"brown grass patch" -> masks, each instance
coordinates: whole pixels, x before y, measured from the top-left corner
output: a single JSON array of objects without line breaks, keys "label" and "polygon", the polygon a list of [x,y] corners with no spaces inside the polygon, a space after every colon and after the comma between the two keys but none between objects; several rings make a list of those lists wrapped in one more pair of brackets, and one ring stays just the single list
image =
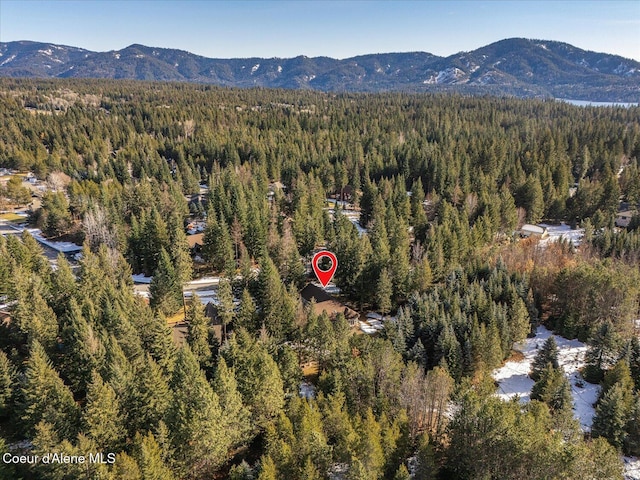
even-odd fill
[{"label": "brown grass patch", "polygon": [[181,308],[181,310],[172,316],[170,316],[166,317],[167,324],[172,325],[179,323],[181,323],[185,321],[185,314],[183,310]]},{"label": "brown grass patch", "polygon": [[303,376],[307,379],[316,378],[319,374],[319,366],[318,362],[314,361],[310,361],[310,362],[303,364],[302,367]]},{"label": "brown grass patch", "polygon": [[523,353],[517,350],[511,350],[510,356],[508,357],[506,361],[520,362],[524,360],[525,358]]}]

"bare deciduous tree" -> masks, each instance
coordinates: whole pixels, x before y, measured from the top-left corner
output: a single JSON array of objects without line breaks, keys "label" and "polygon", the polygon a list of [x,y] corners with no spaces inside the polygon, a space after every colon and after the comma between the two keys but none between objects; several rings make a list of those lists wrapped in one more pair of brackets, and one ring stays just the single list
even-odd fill
[{"label": "bare deciduous tree", "polygon": [[420,366],[410,363],[405,370],[400,388],[400,404],[407,410],[411,438],[415,438],[422,432],[426,431],[434,438],[438,438],[444,430],[446,418],[446,411],[449,399],[454,383],[452,378],[444,369],[437,367],[430,371],[425,375]]},{"label": "bare deciduous tree", "polygon": [[94,206],[86,214],[83,221],[83,229],[85,233],[86,239],[92,251],[97,251],[100,246],[104,244],[110,249],[115,249],[118,245],[118,241],[116,233],[110,227],[110,222],[104,209],[100,206]]},{"label": "bare deciduous tree", "polygon": [[64,173],[59,171],[54,171],[49,174],[46,181],[49,189],[55,191],[64,191],[71,181],[70,177]]}]

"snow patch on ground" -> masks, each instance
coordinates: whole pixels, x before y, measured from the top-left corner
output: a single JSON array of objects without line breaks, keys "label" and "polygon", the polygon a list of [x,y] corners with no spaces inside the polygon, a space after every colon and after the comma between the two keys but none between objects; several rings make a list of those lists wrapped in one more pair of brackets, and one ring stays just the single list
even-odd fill
[{"label": "snow patch on ground", "polygon": [[432,75],[427,79],[422,82],[425,84],[447,84],[458,83],[459,79],[465,76],[465,73],[461,70],[455,67],[451,67],[444,70],[440,71],[435,75]]},{"label": "snow patch on ground", "polygon": [[186,289],[190,286],[201,285],[215,285],[219,284],[220,280],[220,277],[204,277],[188,282],[185,286]]},{"label": "snow patch on ground", "polygon": [[366,322],[361,321],[359,322],[360,328],[360,330],[365,333],[371,335],[376,333],[378,331],[372,326]]},{"label": "snow patch on ground", "polygon": [[623,457],[624,469],[625,472],[624,475],[625,480],[640,480],[640,459],[633,457]]},{"label": "snow patch on ground", "polygon": [[36,240],[40,243],[49,247],[59,252],[64,253],[70,253],[82,251],[82,247],[71,242],[59,242],[51,241],[46,239],[42,236],[42,232],[38,229],[26,229],[32,236]]},{"label": "snow patch on ground", "polygon": [[300,396],[305,398],[309,400],[314,399],[316,395],[316,389],[314,385],[313,384],[306,381],[302,381],[300,385],[299,394]]},{"label": "snow patch on ground", "polygon": [[[359,236],[365,234],[369,231],[360,225],[359,221],[360,217],[360,210],[354,210],[352,205],[348,202],[335,200],[331,199],[326,199],[327,202],[334,207],[338,205],[341,207],[340,214],[344,215],[350,221],[354,224],[358,232]],[[331,219],[333,219],[335,214],[334,208],[328,208],[327,210],[329,214]]]},{"label": "snow patch on ground", "polygon": [[571,242],[575,248],[579,246],[584,236],[585,228],[573,229],[568,225],[562,222],[561,225],[556,225],[540,224],[541,227],[547,228],[548,236],[539,243],[543,245],[549,242],[558,241],[562,240]]},{"label": "snow patch on ground", "polygon": [[[577,340],[569,340],[557,335],[554,335],[559,351],[559,362],[570,382],[574,404],[574,415],[584,431],[590,431],[595,411],[593,406],[597,399],[600,387],[584,381],[579,372],[585,366],[584,356],[587,349],[587,345]],[[531,369],[531,364],[537,352],[553,333],[543,326],[539,326],[536,332],[536,336],[514,346],[514,349],[523,353],[524,359],[518,362],[510,361],[492,373],[499,386],[497,395],[505,401],[518,396],[522,402],[528,402],[530,398],[530,393],[534,383],[528,376]]]},{"label": "snow patch on ground", "polygon": [[11,62],[12,61],[16,58],[16,54],[12,55],[1,63],[0,62],[0,66],[4,65]]}]

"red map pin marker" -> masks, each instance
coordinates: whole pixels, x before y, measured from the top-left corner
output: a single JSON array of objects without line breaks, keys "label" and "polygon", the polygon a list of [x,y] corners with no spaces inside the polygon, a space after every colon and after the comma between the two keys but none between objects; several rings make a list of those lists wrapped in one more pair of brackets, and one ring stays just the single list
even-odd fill
[{"label": "red map pin marker", "polygon": [[[324,288],[330,282],[334,275],[338,265],[337,258],[334,253],[327,251],[320,251],[313,256],[312,262],[312,266],[317,278]],[[324,257],[330,258],[332,265],[328,270],[322,270],[319,265],[320,261]]]}]

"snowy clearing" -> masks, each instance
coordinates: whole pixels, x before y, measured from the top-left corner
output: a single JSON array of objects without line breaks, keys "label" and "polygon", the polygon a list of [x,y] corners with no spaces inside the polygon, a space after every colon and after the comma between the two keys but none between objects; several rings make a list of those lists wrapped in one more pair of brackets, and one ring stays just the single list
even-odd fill
[{"label": "snowy clearing", "polygon": [[[359,220],[360,216],[360,212],[353,210],[341,210],[340,214],[345,216],[351,223],[353,223],[357,230],[360,237],[361,236],[369,231],[360,225]],[[335,213],[334,209],[327,209],[331,219],[333,219]]]},{"label": "snowy clearing", "polygon": [[[584,431],[590,431],[595,411],[593,406],[597,399],[600,386],[588,383],[582,379],[579,370],[584,367],[584,355],[588,346],[577,340],[569,340],[554,334],[559,350],[559,363],[570,380],[574,405],[574,415]],[[523,352],[524,360],[517,362],[509,361],[503,366],[493,372],[493,376],[499,385],[497,395],[504,400],[508,400],[518,395],[522,402],[530,401],[530,393],[534,383],[528,376],[532,362],[538,350],[552,334],[545,326],[539,326],[535,337],[526,339],[523,343],[514,345],[514,349]]]}]

